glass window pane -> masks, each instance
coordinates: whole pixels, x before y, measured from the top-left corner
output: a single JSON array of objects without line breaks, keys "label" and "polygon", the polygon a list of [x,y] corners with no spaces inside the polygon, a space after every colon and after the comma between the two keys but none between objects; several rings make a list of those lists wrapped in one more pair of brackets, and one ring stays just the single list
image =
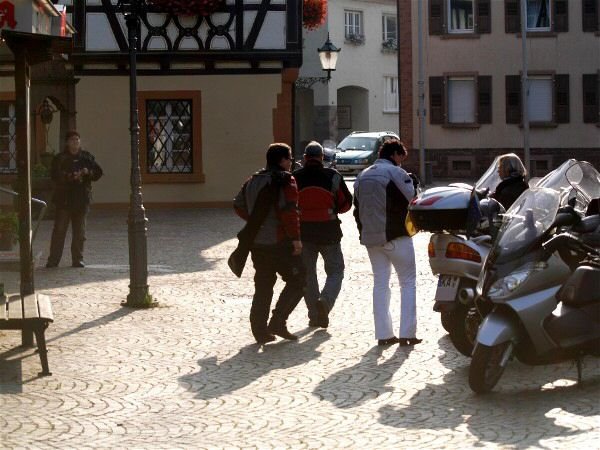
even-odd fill
[{"label": "glass window pane", "polygon": [[448,123],[475,123],[475,84],[474,79],[460,78],[456,78],[448,80]]},{"label": "glass window pane", "polygon": [[531,78],[528,80],[529,84],[528,109],[530,122],[551,122],[553,118],[553,85],[552,78],[549,77],[545,78]]},{"label": "glass window pane", "polygon": [[550,0],[527,0],[527,30],[550,30]]},{"label": "glass window pane", "polygon": [[459,32],[474,31],[474,22],[473,15],[474,9],[473,4],[473,0],[449,0],[448,10],[449,14],[449,30],[452,32]]},{"label": "glass window pane", "polygon": [[192,108],[191,100],[146,100],[147,116],[146,120],[147,156],[147,170],[152,173],[193,173],[192,148],[192,128],[193,118],[191,114]]}]

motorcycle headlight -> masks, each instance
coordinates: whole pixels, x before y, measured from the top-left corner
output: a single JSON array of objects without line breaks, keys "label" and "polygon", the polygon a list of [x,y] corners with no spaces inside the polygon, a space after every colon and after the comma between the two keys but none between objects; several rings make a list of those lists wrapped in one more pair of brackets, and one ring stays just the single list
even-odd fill
[{"label": "motorcycle headlight", "polygon": [[488,292],[489,297],[499,298],[508,296],[512,292],[515,290],[527,280],[531,274],[537,271],[542,270],[547,266],[545,263],[528,263],[515,271],[493,283]]}]

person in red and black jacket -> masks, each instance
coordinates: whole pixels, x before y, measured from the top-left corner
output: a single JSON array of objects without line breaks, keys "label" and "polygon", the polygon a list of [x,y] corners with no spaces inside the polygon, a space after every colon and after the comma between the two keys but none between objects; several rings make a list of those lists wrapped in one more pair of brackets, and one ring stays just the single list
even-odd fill
[{"label": "person in red and black jacket", "polygon": [[[341,289],[345,266],[340,243],[342,235],[338,214],[346,212],[352,207],[352,197],[341,174],[335,170],[323,166],[324,149],[318,142],[312,141],[306,146],[304,154],[304,167],[294,172],[294,176],[298,184],[301,230],[303,245],[302,255],[307,273],[307,284],[305,292],[305,300],[308,310],[309,326],[327,328],[329,324],[329,313],[333,307]],[[320,253],[323,257],[325,271],[327,276],[323,290],[319,290],[317,275],[317,260]]]},{"label": "person in red and black jacket", "polygon": [[[267,167],[251,176],[244,184],[234,200],[234,209],[241,218],[247,221],[252,213],[260,193],[264,189],[276,188],[275,200],[251,246],[251,256],[255,270],[255,288],[250,315],[251,330],[257,342],[263,344],[275,340],[275,335],[294,341],[298,338],[287,330],[286,321],[304,294],[305,278],[305,271],[301,256],[302,248],[298,207],[298,192],[295,179],[289,171],[292,163],[291,149],[287,144],[275,143],[269,146],[266,155]],[[286,284],[280,295],[270,321],[267,325],[273,294],[273,289],[278,273]]]}]

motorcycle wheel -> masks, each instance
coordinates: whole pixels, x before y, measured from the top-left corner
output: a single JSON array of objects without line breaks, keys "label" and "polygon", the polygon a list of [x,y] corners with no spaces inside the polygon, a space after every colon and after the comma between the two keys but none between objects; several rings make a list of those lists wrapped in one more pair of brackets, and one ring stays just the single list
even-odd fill
[{"label": "motorcycle wheel", "polygon": [[512,350],[511,342],[510,341],[492,346],[486,346],[481,344],[477,345],[473,354],[469,370],[469,386],[475,393],[482,394],[490,392],[498,382],[502,375],[505,368],[501,363],[504,359],[506,361],[510,355],[506,354]]},{"label": "motorcycle wheel", "polygon": [[476,334],[470,335],[474,333],[470,330],[474,325],[467,321],[472,321],[478,314],[474,307],[468,307],[461,304],[452,312],[451,323],[451,329],[448,330],[450,339],[456,349],[465,356],[471,357],[473,351]]},{"label": "motorcycle wheel", "polygon": [[441,323],[444,329],[449,333],[451,331],[453,323],[452,314],[453,316],[452,311],[442,311],[441,314]]}]

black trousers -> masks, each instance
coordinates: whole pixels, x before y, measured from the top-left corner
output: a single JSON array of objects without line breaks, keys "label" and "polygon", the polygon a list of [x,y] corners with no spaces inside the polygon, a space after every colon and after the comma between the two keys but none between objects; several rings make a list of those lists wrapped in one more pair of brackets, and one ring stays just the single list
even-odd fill
[{"label": "black trousers", "polygon": [[306,281],[305,270],[301,256],[293,256],[291,244],[259,247],[251,249],[251,255],[255,271],[254,281],[255,288],[250,315],[250,320],[252,332],[255,337],[259,338],[267,333],[267,323],[269,315],[269,311],[274,291],[273,290],[278,274],[282,277],[285,284],[273,311],[272,321],[279,324],[284,324],[303,296]]},{"label": "black trousers", "polygon": [[61,208],[57,208],[55,214],[54,225],[51,239],[50,252],[48,259],[48,265],[58,265],[61,259],[62,255],[67,231],[70,223],[72,228],[71,255],[73,264],[79,263],[83,262],[83,254],[85,238],[86,220],[88,209],[76,210],[72,210]]}]

